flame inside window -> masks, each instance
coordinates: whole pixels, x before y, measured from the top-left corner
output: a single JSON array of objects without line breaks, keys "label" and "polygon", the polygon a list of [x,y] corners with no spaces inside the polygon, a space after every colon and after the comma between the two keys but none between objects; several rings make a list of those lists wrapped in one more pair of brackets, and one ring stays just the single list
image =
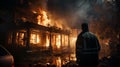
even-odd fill
[{"label": "flame inside window", "polygon": [[37,34],[33,34],[32,32],[30,42],[33,44],[38,44],[40,41],[39,35]]},{"label": "flame inside window", "polygon": [[61,46],[61,40],[59,39],[61,39],[60,35],[57,35],[56,38],[56,44],[57,48],[60,48]]},{"label": "flame inside window", "polygon": [[19,32],[17,32],[16,37],[16,42],[21,45],[23,46],[24,44],[24,39],[25,33]]},{"label": "flame inside window", "polygon": [[49,47],[49,42],[50,44],[49,40],[49,36],[47,34],[46,39],[46,47]]}]

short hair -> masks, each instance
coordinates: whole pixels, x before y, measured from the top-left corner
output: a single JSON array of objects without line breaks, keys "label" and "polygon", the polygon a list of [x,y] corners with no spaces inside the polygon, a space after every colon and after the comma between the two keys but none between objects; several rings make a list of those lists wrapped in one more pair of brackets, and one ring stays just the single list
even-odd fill
[{"label": "short hair", "polygon": [[88,23],[82,23],[82,27],[88,27]]},{"label": "short hair", "polygon": [[82,23],[81,27],[82,25],[82,30],[84,30],[88,31],[88,23]]}]

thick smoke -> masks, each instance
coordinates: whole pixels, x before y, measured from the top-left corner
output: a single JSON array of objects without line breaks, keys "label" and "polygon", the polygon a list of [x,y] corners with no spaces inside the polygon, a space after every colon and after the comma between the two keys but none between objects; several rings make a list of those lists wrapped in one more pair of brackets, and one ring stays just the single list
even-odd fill
[{"label": "thick smoke", "polygon": [[[102,39],[109,38],[113,38],[113,37],[117,39],[116,36],[117,35],[118,35],[120,31],[119,29],[120,25],[119,23],[119,19],[116,18],[119,18],[119,15],[115,13],[117,13],[117,9],[113,0],[48,0],[47,3],[47,9],[49,13],[52,18],[53,19],[57,20],[61,20],[67,25],[72,28],[82,28],[80,27],[82,22],[90,22],[90,31],[92,31],[92,32],[97,34]],[[104,29],[104,33],[103,31]]]},{"label": "thick smoke", "polygon": [[94,14],[94,13],[93,9],[96,4],[102,5],[100,4],[102,4],[102,0],[91,0],[93,1],[89,0],[48,0],[47,3],[47,8],[49,13],[51,14],[52,18],[59,19],[60,20],[64,20],[68,26],[69,24],[70,27],[77,28],[75,27],[79,28],[82,21],[83,22],[88,22],[89,21],[89,17],[93,14]]},{"label": "thick smoke", "polygon": [[[51,22],[61,23],[66,26],[68,27],[75,28],[80,28],[80,24],[83,22],[91,22],[89,23],[93,26],[89,27],[91,28],[91,31],[93,31],[98,34],[101,34],[102,31],[105,30],[107,31],[106,33],[103,33],[103,36],[105,36],[105,34],[108,34],[108,31],[109,30],[116,31],[112,29],[116,28],[117,23],[118,23],[116,20],[117,17],[115,11],[114,12],[115,7],[114,9],[114,3],[113,5],[109,2],[104,2],[107,0],[31,0],[30,4],[29,2],[31,8],[36,11],[37,11],[39,7],[40,8],[46,10],[48,14],[50,19],[51,19]],[[111,35],[111,31],[109,32]],[[117,28],[118,27],[120,26],[117,26]]]},{"label": "thick smoke", "polygon": [[39,7],[40,8],[46,10],[49,15],[49,18],[52,19],[52,22],[58,22],[63,24],[64,25],[68,25],[70,27],[75,28],[79,28],[81,23],[84,22],[89,22],[89,17],[90,19],[92,15],[93,17],[96,16],[95,11],[94,13],[94,8],[96,4],[98,5],[102,5],[103,1],[102,3],[103,0],[31,0],[29,4],[32,9],[33,10],[37,11]]}]

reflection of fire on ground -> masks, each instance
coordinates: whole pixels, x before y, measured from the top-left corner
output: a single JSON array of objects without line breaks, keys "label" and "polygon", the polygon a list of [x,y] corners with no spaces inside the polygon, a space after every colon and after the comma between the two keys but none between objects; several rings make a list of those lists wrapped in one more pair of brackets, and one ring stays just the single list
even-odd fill
[{"label": "reflection of fire on ground", "polygon": [[[36,65],[40,66],[38,65],[45,65],[43,66],[50,65],[52,66],[53,65],[57,67],[63,67],[61,66],[66,65],[72,61],[76,62],[74,61],[76,61],[74,54],[64,54],[60,56],[48,56],[40,57],[40,56],[35,58],[33,58],[39,62],[35,62],[37,63],[33,65],[38,66]],[[43,62],[43,60],[44,60],[44,61]]]}]

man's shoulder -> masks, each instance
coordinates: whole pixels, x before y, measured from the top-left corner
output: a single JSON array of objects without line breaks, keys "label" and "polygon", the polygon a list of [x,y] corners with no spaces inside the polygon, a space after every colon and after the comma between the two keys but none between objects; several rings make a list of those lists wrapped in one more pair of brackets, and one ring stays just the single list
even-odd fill
[{"label": "man's shoulder", "polygon": [[96,37],[95,34],[94,34],[91,32],[84,32],[86,33],[82,34],[82,37],[88,38],[92,38]]}]

